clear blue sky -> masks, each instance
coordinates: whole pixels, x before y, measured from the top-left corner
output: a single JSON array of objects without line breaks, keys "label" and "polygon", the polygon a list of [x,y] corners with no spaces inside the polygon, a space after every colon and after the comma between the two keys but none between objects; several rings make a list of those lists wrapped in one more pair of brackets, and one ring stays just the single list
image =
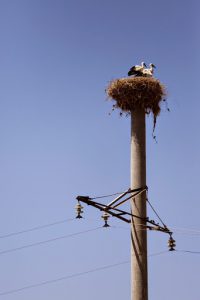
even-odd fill
[{"label": "clear blue sky", "polygon": [[[200,229],[199,175],[200,151],[199,126],[199,114],[200,108],[198,82],[199,56],[200,45],[197,32],[199,1],[184,1],[86,0],[82,1],[62,0],[0,0],[0,206],[0,235],[74,217],[75,197],[79,194],[94,196],[122,191],[129,187],[130,141],[130,118],[120,118],[117,112],[108,116],[113,103],[106,101],[105,89],[109,81],[126,75],[131,66],[142,61],[153,62],[157,67],[155,75],[167,86],[170,114],[165,108],[158,119],[156,131],[158,144],[152,138],[152,117],[147,117],[147,181],[149,188],[149,198],[169,227]],[[64,276],[123,261],[129,259],[130,243],[129,229],[110,228],[18,251],[1,255],[0,293]],[[115,268],[0,297],[5,300],[66,299],[75,300],[130,299],[130,265],[126,264]],[[199,281],[200,255],[176,252],[149,258],[149,300],[199,300]],[[9,249],[101,226],[101,215],[90,207],[86,207],[84,221],[74,221],[12,237],[0,239],[0,252]],[[200,236],[176,231],[174,237],[177,242],[177,249],[200,251]],[[148,236],[149,254],[167,250],[167,236],[150,232]],[[110,225],[129,226],[111,219]],[[149,209],[149,217],[155,217]]]}]

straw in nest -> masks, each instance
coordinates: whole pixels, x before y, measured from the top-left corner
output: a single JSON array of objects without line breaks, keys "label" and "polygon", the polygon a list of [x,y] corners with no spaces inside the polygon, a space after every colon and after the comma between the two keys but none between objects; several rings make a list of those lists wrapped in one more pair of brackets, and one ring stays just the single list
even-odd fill
[{"label": "straw in nest", "polygon": [[138,108],[143,108],[148,115],[151,111],[154,117],[154,127],[155,129],[156,119],[160,112],[160,103],[165,100],[165,90],[164,86],[160,82],[160,81],[152,77],[144,77],[133,77],[117,79],[110,82],[106,90],[108,97],[116,101],[116,104],[112,107],[116,108],[120,108],[124,112],[129,113],[134,110]]}]

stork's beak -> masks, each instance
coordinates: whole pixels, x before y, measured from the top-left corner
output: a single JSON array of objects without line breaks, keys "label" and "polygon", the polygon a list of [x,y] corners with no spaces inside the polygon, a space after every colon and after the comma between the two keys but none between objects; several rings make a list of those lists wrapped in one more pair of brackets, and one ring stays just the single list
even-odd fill
[{"label": "stork's beak", "polygon": [[144,62],[144,66],[147,68],[146,62],[145,64]]},{"label": "stork's beak", "polygon": [[157,68],[156,67],[153,63],[152,66],[153,68]]}]

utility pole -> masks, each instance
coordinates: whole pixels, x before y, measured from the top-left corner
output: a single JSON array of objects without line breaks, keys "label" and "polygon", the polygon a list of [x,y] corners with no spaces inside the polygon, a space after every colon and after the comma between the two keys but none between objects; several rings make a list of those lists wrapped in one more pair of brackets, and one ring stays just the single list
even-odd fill
[{"label": "utility pole", "polygon": [[[118,79],[111,81],[107,89],[107,94],[110,99],[114,100],[113,110],[117,108],[121,109],[121,114],[131,115],[131,187],[109,203],[105,204],[96,201],[96,199],[116,195],[116,194],[92,198],[88,196],[77,196],[78,203],[76,207],[77,214],[77,218],[82,218],[81,214],[83,213],[82,209],[81,202],[94,207],[103,212],[102,217],[105,223],[103,227],[109,227],[108,220],[110,216],[114,217],[131,224],[131,300],[148,300],[148,274],[147,251],[147,230],[153,230],[169,234],[170,237],[168,241],[169,251],[175,251],[175,241],[172,236],[172,231],[165,225],[148,200],[146,193],[147,189],[146,182],[146,135],[145,116],[151,112],[153,115],[155,129],[156,119],[160,112],[160,103],[165,100],[165,91],[164,86],[160,83],[158,79],[153,78],[153,69],[156,67],[151,63],[148,69],[143,61],[140,65],[133,66],[129,71],[127,75],[133,77]],[[146,205],[147,201],[161,223],[148,219],[146,211]],[[131,212],[123,210],[118,208],[130,199]]]},{"label": "utility pole", "polygon": [[[146,219],[146,189],[144,192],[131,199],[131,208],[132,214],[141,217],[139,220],[139,218],[131,217],[131,300],[148,300],[148,285],[147,262],[147,232],[145,229],[146,223],[142,218]],[[131,111],[131,189],[135,189],[139,187],[146,187],[146,135],[145,116],[145,112],[142,108]],[[144,230],[140,230],[143,228]]]}]

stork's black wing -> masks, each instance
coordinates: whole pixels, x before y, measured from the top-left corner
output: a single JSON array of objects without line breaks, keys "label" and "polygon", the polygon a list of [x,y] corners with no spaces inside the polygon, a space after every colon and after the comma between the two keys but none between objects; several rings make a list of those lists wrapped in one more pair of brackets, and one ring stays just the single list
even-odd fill
[{"label": "stork's black wing", "polygon": [[135,66],[131,68],[128,73],[128,76],[135,75],[135,77],[139,76],[143,76],[143,74],[142,70],[137,70],[136,71]]},{"label": "stork's black wing", "polygon": [[129,69],[128,76],[130,76],[136,74],[135,67],[134,65],[130,70]]}]

